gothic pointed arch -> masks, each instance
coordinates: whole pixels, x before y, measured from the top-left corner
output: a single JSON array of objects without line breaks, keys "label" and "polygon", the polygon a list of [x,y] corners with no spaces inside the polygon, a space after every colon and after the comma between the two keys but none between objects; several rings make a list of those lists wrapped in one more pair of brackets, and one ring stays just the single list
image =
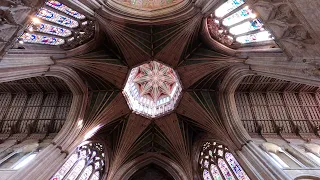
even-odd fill
[{"label": "gothic pointed arch", "polygon": [[161,168],[170,176],[174,179],[178,180],[187,179],[187,176],[181,167],[177,163],[166,157],[162,155],[157,153],[153,153],[149,152],[136,158],[129,162],[127,164],[120,168],[116,175],[115,174],[114,178],[118,179],[128,179],[134,175],[139,169],[146,167],[150,165],[155,164]]}]

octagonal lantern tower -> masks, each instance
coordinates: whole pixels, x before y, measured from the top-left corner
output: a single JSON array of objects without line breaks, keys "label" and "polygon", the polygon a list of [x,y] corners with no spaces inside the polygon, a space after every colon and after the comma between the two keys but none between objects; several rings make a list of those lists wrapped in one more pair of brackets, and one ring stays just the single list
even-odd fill
[{"label": "octagonal lantern tower", "polygon": [[143,116],[149,118],[155,118],[163,115],[168,113],[173,110],[176,106],[178,100],[179,100],[182,89],[181,84],[177,75],[175,71],[171,68],[165,65],[155,61],[151,61],[151,62],[143,64],[139,66],[132,69],[130,73],[127,81],[124,88],[123,93],[131,110],[135,113]]}]

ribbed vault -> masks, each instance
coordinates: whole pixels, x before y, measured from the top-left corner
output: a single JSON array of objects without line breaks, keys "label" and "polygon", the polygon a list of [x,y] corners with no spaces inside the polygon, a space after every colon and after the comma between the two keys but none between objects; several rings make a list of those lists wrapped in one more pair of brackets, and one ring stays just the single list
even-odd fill
[{"label": "ribbed vault", "polygon": [[[147,26],[128,24],[121,24],[98,18],[106,36],[106,40],[100,48],[86,54],[56,61],[60,64],[75,68],[89,88],[90,100],[84,120],[85,124],[81,134],[84,135],[97,126],[99,130],[93,138],[105,139],[110,148],[110,167],[107,179],[113,179],[121,167],[147,153],[157,153],[169,158],[179,165],[190,180],[193,176],[192,157],[192,147],[196,138],[204,134],[208,134],[229,143],[232,148],[232,141],[228,134],[220,115],[218,105],[216,100],[218,95],[220,81],[224,76],[227,69],[243,62],[243,60],[216,52],[205,47],[198,38],[202,16],[200,14],[183,22],[171,24]],[[184,92],[176,110],[172,113],[163,117],[155,119],[150,119],[131,113],[121,91],[130,68],[153,59],[173,67],[181,79]]]},{"label": "ribbed vault", "polygon": [[[244,152],[237,153],[241,158],[249,154],[250,136],[279,136],[283,138],[297,136],[306,140],[311,137],[320,136],[320,88],[268,77],[263,75],[271,72],[279,76],[288,73],[291,79],[300,75],[301,79],[317,82],[319,68],[317,63],[309,59],[297,60],[293,58],[291,63],[283,52],[273,44],[245,45],[238,49],[233,49],[222,44],[210,36],[210,28],[207,23],[207,18],[226,0],[171,0],[159,5],[160,0],[144,0],[145,4],[133,4],[127,0],[80,0],[75,2],[66,0],[64,3],[84,14],[92,24],[89,39],[82,39],[78,32],[73,35],[82,42],[72,46],[68,46],[67,50],[38,45],[16,45],[8,52],[6,61],[0,61],[12,74],[2,71],[0,75],[9,78],[26,74],[35,75],[32,70],[36,70],[38,76],[48,73],[53,75],[65,77],[69,84],[81,84],[70,89],[78,96],[72,114],[72,119],[64,131],[50,146],[50,150],[40,155],[43,161],[51,150],[55,154],[44,164],[49,166],[42,175],[37,170],[42,164],[37,162],[28,167],[30,171],[26,178],[49,179],[51,169],[63,163],[63,159],[82,142],[88,140],[105,141],[107,166],[103,179],[111,180],[120,179],[129,174],[132,179],[148,179],[147,170],[166,178],[183,179],[198,179],[198,168],[199,142],[207,138],[224,144],[236,155],[235,151],[244,148]],[[72,93],[63,81],[56,78],[42,76],[0,84],[0,98],[6,99],[0,106],[0,131],[5,137],[0,139],[7,139],[11,134],[57,133],[62,127],[71,104]],[[132,112],[122,92],[131,69],[154,60],[173,69],[181,81],[182,91],[176,107],[169,113],[149,119]],[[281,42],[283,47],[288,42],[298,47],[309,39],[308,33],[291,32],[286,17],[282,17],[280,23],[287,27],[285,35],[275,36],[275,42]],[[27,65],[20,63],[21,73],[13,71],[14,61],[23,54],[27,57],[23,60]],[[244,0],[250,5],[264,5],[265,0]],[[159,163],[169,167],[168,174],[152,164]],[[261,17],[269,27],[273,29],[272,22],[278,20]],[[249,169],[243,165],[251,179],[258,178]],[[50,108],[55,110],[48,117],[42,114]],[[26,173],[22,171],[12,178],[21,179]],[[131,168],[136,164],[140,165],[139,170]],[[16,105],[16,98],[24,106]],[[243,79],[235,90],[232,86],[236,87],[242,77]],[[272,3],[268,2],[267,11]],[[76,92],[76,87],[82,89]],[[19,115],[12,115],[15,111]],[[297,71],[299,75],[293,75]]]}]

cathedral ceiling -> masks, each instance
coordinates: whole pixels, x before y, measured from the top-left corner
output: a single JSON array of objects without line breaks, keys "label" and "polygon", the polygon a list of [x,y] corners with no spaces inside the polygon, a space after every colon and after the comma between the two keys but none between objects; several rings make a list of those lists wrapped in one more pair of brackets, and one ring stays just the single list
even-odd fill
[{"label": "cathedral ceiling", "polygon": [[138,0],[140,1],[134,0],[114,0],[117,2],[126,6],[130,6],[141,10],[155,10],[165,8],[176,5],[177,4],[182,2],[184,0],[170,0],[166,1],[160,0]]},{"label": "cathedral ceiling", "polygon": [[[216,137],[231,142],[230,138],[219,115],[215,91],[219,91],[219,82],[227,69],[238,64],[242,64],[244,60],[232,57],[207,49],[201,42],[199,38],[200,25],[202,17],[200,14],[180,23],[147,26],[128,24],[120,24],[100,18],[98,20],[106,36],[106,42],[97,50],[84,55],[58,60],[56,62],[76,69],[82,77],[89,87],[101,84],[97,90],[90,89],[90,103],[86,115],[83,135],[90,129],[97,127],[100,129],[94,138],[101,138],[108,142],[112,150],[110,155],[111,161],[109,179],[113,177],[119,168],[143,154],[149,152],[156,152],[179,163],[192,180],[191,152],[192,145],[198,136],[205,134],[212,134]],[[129,108],[125,98],[121,92],[130,69],[151,60],[155,60],[171,67],[176,71],[182,82],[183,91],[176,110],[169,114],[159,118],[148,119],[132,112]]]},{"label": "cathedral ceiling", "polygon": [[[105,4],[95,13],[95,19],[99,33],[95,34],[94,44],[92,47],[80,46],[84,53],[79,53],[73,56],[64,56],[54,59],[55,65],[69,68],[75,70],[88,88],[88,103],[85,111],[83,128],[79,137],[86,136],[91,129],[97,130],[92,138],[103,139],[110,147],[110,166],[108,179],[113,179],[119,169],[125,164],[132,161],[139,156],[147,152],[156,152],[175,161],[183,168],[189,179],[193,179],[192,155],[192,145],[200,136],[209,135],[230,144],[230,149],[239,148],[240,144],[232,143],[232,138],[228,132],[222,119],[218,98],[225,92],[220,92],[220,86],[227,72],[234,67],[245,66],[249,69],[245,64],[246,59],[222,53],[212,48],[208,48],[201,40],[201,24],[205,14],[199,10],[195,11],[186,10],[183,18],[165,17],[163,21],[144,19],[142,15],[133,20],[122,16],[125,11],[117,11],[117,18],[112,9]],[[129,71],[133,68],[151,61],[156,61],[164,64],[175,70],[180,78],[183,90],[177,106],[172,112],[158,118],[146,118],[136,114],[129,107],[122,93]],[[291,92],[305,88],[318,91],[310,87],[304,87],[286,82],[273,80],[278,83],[267,86],[259,85],[256,90],[274,89],[279,90],[288,88]],[[126,1],[113,1],[136,8],[160,8],[157,0],[154,5],[138,4],[133,4]],[[170,1],[173,5],[165,4],[161,7],[174,7],[189,1]],[[251,91],[255,85],[248,87],[243,83],[239,86],[238,91]],[[23,82],[16,88],[26,92],[30,87],[23,87]],[[254,77],[254,84],[259,84],[262,77]],[[203,9],[203,0],[195,4]],[[4,91],[13,91],[12,88],[4,88],[0,87]],[[57,84],[57,88],[62,90],[64,86]],[[152,2],[150,1],[138,1],[142,2]],[[87,2],[88,6],[93,5]]]}]

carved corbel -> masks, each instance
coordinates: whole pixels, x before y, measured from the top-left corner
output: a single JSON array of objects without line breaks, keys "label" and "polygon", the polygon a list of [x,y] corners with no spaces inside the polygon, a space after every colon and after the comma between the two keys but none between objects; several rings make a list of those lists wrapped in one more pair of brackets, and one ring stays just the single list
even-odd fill
[{"label": "carved corbel", "polygon": [[282,40],[290,43],[294,45],[298,48],[303,48],[306,46],[303,44],[315,44],[315,42],[311,37],[308,31],[301,25],[291,25],[293,26],[289,26],[289,27],[281,39]]},{"label": "carved corbel", "polygon": [[294,131],[297,136],[300,136],[300,126],[298,125],[294,125]]},{"label": "carved corbel", "polygon": [[282,133],[284,128],[282,127],[284,126],[280,126],[276,125],[275,128],[277,134],[281,136]]},{"label": "carved corbel", "polygon": [[320,125],[318,125],[313,128],[315,129],[313,129],[315,134],[320,137]]}]

